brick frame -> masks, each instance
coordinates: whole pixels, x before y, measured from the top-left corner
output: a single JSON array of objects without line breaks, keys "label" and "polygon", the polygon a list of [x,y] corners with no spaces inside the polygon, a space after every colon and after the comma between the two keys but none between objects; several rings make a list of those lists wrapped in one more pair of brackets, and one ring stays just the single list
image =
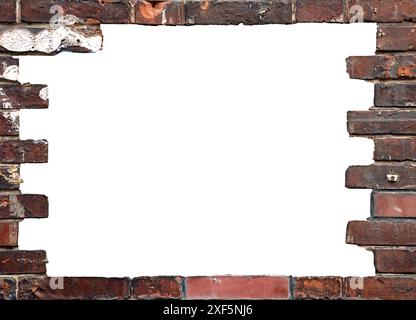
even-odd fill
[{"label": "brick frame", "polygon": [[[190,0],[147,1],[143,0],[85,0],[81,2],[65,0],[0,0],[0,299],[30,300],[35,299],[416,299],[416,110],[416,23],[416,1],[410,0]],[[18,79],[18,59],[11,56],[30,54],[56,54],[64,50],[79,52],[94,52],[102,49],[102,36],[99,23],[118,24],[170,25],[241,24],[289,24],[310,22],[346,23],[359,22],[378,23],[376,55],[366,57],[348,57],[347,70],[351,78],[374,82],[374,106],[368,111],[352,111],[348,113],[348,132],[353,136],[374,139],[374,164],[367,166],[351,166],[346,173],[346,187],[373,189],[371,200],[371,217],[366,221],[351,221],[347,228],[346,242],[374,251],[375,277],[305,277],[277,276],[159,277],[116,278],[73,277],[51,278],[46,275],[46,253],[42,251],[30,251],[18,250],[19,222],[25,218],[48,218],[48,198],[43,195],[21,194],[19,188],[21,182],[19,170],[22,163],[43,163],[48,161],[48,145],[46,140],[19,140],[19,114],[21,109],[43,109],[48,107],[47,87],[43,85],[19,84]]]}]

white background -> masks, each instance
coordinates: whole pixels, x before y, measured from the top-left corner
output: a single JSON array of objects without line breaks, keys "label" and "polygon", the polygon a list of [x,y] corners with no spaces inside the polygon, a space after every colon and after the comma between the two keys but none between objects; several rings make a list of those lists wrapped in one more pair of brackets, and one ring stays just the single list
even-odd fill
[{"label": "white background", "polygon": [[375,51],[376,25],[302,25],[290,26],[224,27],[171,27],[104,26],[104,51],[97,54],[61,54],[55,57],[21,57],[21,82],[46,83],[50,88],[50,109],[21,111],[22,138],[47,138],[50,144],[50,163],[43,165],[23,165],[23,193],[45,193],[50,199],[50,219],[22,222],[20,237],[21,249],[46,249],[49,258],[48,273],[53,276],[68,275],[124,276],[176,274],[187,275],[225,274],[368,275],[373,274],[372,253],[344,243],[347,220],[365,220],[369,215],[370,192],[365,190],[349,190],[344,187],[344,172],[349,165],[372,163],[372,142],[365,139],[350,139],[346,130],[346,110],[366,110],[372,105],[373,89],[371,84],[349,79],[346,71],[345,58],[351,55],[370,55]]}]

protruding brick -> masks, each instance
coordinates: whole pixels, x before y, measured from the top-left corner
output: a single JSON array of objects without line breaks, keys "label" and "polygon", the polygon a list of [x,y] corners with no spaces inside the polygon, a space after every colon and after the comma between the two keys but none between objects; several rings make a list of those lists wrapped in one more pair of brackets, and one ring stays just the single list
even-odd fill
[{"label": "protruding brick", "polygon": [[372,196],[372,215],[375,217],[388,217],[409,218],[416,218],[416,192],[403,192],[397,191],[393,192],[379,191],[373,191]]},{"label": "protruding brick", "polygon": [[20,177],[20,169],[19,165],[0,165],[0,189],[9,190],[15,190],[19,189],[20,184],[22,181]]},{"label": "protruding brick", "polygon": [[0,0],[0,9],[1,7],[0,14],[0,23],[4,23],[4,22],[8,23],[12,23],[16,22],[16,0]]},{"label": "protruding brick", "polygon": [[416,189],[416,166],[409,163],[384,165],[377,164],[366,166],[353,166],[349,167],[346,173],[346,187],[351,188],[371,189],[388,190],[412,190]]},{"label": "protruding brick", "polygon": [[364,14],[364,21],[369,22],[402,22],[416,20],[416,5],[415,1],[411,0],[402,0],[398,1],[386,0],[347,0],[347,8],[350,13],[350,17],[357,13],[353,10],[350,9],[354,7],[352,6],[357,6],[361,7]]},{"label": "protruding brick", "polygon": [[186,16],[186,9],[184,1],[151,1],[139,0],[136,5],[135,10],[135,21],[137,24],[152,25],[183,25],[187,23]]},{"label": "protruding brick", "polygon": [[[11,57],[0,57],[0,80],[16,81],[18,80],[19,68],[19,60]],[[1,3],[0,1],[0,5],[1,7]],[[1,97],[0,100],[1,102]]]},{"label": "protruding brick", "polygon": [[317,0],[313,1],[307,0],[296,0],[296,22],[335,22],[340,23],[344,22],[344,5],[343,0]]},{"label": "protruding brick", "polygon": [[4,140],[0,142],[0,163],[8,163],[12,164],[25,163],[46,163],[48,160],[48,144],[46,140]]},{"label": "protruding brick", "polygon": [[342,299],[342,277],[298,277],[294,279],[294,299]]},{"label": "protruding brick", "polygon": [[377,273],[416,273],[416,254],[415,249],[409,249],[405,250],[401,249],[380,249],[374,250],[374,261]]},{"label": "protruding brick", "polygon": [[36,22],[49,23],[53,16],[60,12],[49,13],[53,5],[59,5],[63,10],[63,15],[73,15],[82,20],[91,19],[96,19],[103,23],[110,24],[127,23],[131,23],[129,1],[125,0],[113,0],[109,1],[97,0],[85,0],[81,1],[63,0],[25,0],[21,2],[21,13],[22,21],[31,23]]},{"label": "protruding brick", "polygon": [[17,288],[15,279],[10,277],[0,277],[0,300],[15,300],[17,295],[17,291],[16,288]]},{"label": "protruding brick", "polygon": [[354,244],[362,246],[409,246],[416,245],[416,222],[402,221],[391,221],[393,222],[385,221],[349,221],[347,228],[346,242],[350,244]]},{"label": "protruding brick", "polygon": [[381,110],[359,111],[352,111],[348,112],[348,132],[352,135],[416,135],[416,111],[390,109],[392,110]]},{"label": "protruding brick", "polygon": [[262,276],[244,277],[220,276],[218,277],[190,277],[186,279],[186,298],[189,299],[289,299],[289,277],[272,277]]},{"label": "protruding brick", "polygon": [[48,218],[48,199],[45,195],[27,194],[22,194],[20,195],[10,195],[0,196],[0,219],[13,219],[36,218]]},{"label": "protruding brick", "polygon": [[57,278],[43,277],[24,277],[19,279],[18,288],[18,300],[105,300],[116,300],[127,299],[129,296],[129,278],[108,278],[86,277],[62,277]]},{"label": "protruding brick", "polygon": [[375,90],[374,105],[377,107],[416,107],[416,83],[380,83],[375,85]]},{"label": "protruding brick", "polygon": [[14,247],[18,245],[19,221],[0,221],[0,247]]},{"label": "protruding brick", "polygon": [[0,109],[25,109],[44,108],[48,108],[48,90],[47,86],[43,85],[21,84],[0,84]]},{"label": "protruding brick", "polygon": [[28,274],[42,274],[46,273],[46,252],[41,250],[37,251],[6,250],[7,251],[0,251],[0,275]]},{"label": "protruding brick", "polygon": [[204,25],[208,24],[215,25],[228,25],[245,24],[249,25],[258,24],[287,24],[292,23],[292,1],[288,0],[278,0],[274,1],[264,0],[233,1],[225,0],[214,0],[210,1],[190,1],[187,3],[188,7],[188,24]]},{"label": "protruding brick", "polygon": [[415,161],[416,159],[416,137],[385,137],[374,139],[375,146],[374,155],[374,160],[379,161],[408,161],[406,160]]},{"label": "protruding brick", "polygon": [[163,277],[146,277],[134,278],[132,281],[132,298],[137,299],[178,299],[182,297],[181,283],[182,279],[179,277],[170,277],[167,276]]},{"label": "protruding brick", "polygon": [[416,47],[416,33],[415,35],[416,28],[416,24],[388,24],[384,25],[379,25],[377,35],[377,51],[415,51]]},{"label": "protruding brick", "polygon": [[18,136],[19,134],[19,115],[18,111],[0,111],[0,136]]}]

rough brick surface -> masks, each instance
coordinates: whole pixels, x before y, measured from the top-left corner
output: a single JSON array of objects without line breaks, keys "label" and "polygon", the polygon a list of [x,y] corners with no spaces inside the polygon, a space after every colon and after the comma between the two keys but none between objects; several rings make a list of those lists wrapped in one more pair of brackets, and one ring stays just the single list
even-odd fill
[{"label": "rough brick surface", "polygon": [[313,1],[307,0],[296,0],[296,22],[344,22],[344,5],[342,0],[317,0]]},{"label": "rough brick surface", "polygon": [[20,195],[8,195],[0,196],[0,219],[12,219],[35,218],[48,218],[48,199],[45,195],[27,194],[22,194]]},{"label": "rough brick surface", "polygon": [[18,245],[19,221],[0,221],[0,247],[14,247]]},{"label": "rough brick surface", "polygon": [[20,177],[20,169],[19,165],[0,165],[0,189],[9,190],[15,190],[19,189],[20,184],[22,181]]},{"label": "rough brick surface", "polygon": [[186,286],[187,290],[186,295],[187,299],[289,299],[289,277],[261,277],[263,276],[245,277],[219,276],[221,277],[191,277],[186,279]]},{"label": "rough brick surface", "polygon": [[381,83],[379,84],[375,84],[375,88],[374,105],[378,107],[416,107],[416,83]]},{"label": "rough brick surface", "polygon": [[150,2],[152,1],[138,1],[135,8],[135,21],[137,24],[154,25],[183,25],[187,23],[185,2],[181,2],[175,1],[170,2],[166,1]]},{"label": "rough brick surface", "polygon": [[386,25],[379,25],[377,35],[377,51],[414,51],[416,43],[416,33],[415,35],[416,26],[413,24],[390,24]]},{"label": "rough brick surface", "polygon": [[400,250],[396,249],[392,250],[385,249],[381,250],[374,250],[374,261],[377,273],[416,273],[416,252],[413,250]]},{"label": "rough brick surface", "polygon": [[17,22],[16,21],[16,0],[0,0],[0,9],[1,7],[0,14],[0,23],[4,22],[9,23]]},{"label": "rough brick surface", "polygon": [[387,222],[385,221],[349,221],[347,228],[346,242],[350,244],[355,244],[363,246],[375,246],[379,245],[394,246],[409,246],[416,245],[416,222],[402,221]]},{"label": "rough brick surface", "polygon": [[[19,60],[11,57],[0,57],[0,80],[16,81],[18,80],[19,66]],[[0,100],[1,102],[1,97]]]},{"label": "rough brick surface", "polygon": [[294,279],[294,290],[293,297],[298,300],[303,299],[342,299],[342,286],[343,282],[341,277],[298,277]]},{"label": "rough brick surface", "polygon": [[372,194],[372,215],[375,217],[393,217],[412,218],[416,218],[416,192],[398,192],[374,191]]},{"label": "rough brick surface", "polygon": [[346,187],[351,188],[359,188],[389,190],[399,189],[406,190],[412,190],[416,189],[416,166],[409,163],[405,163],[401,164],[360,166],[351,166],[346,173]]},{"label": "rough brick surface", "polygon": [[127,299],[129,296],[129,278],[108,278],[86,277],[67,277],[61,278],[39,277],[24,277],[19,280],[18,300],[23,300],[84,300],[116,300]]},{"label": "rough brick surface", "polygon": [[10,277],[0,277],[0,300],[15,300],[17,294],[16,290],[17,288],[15,279]]},{"label": "rough brick surface", "polygon": [[48,161],[48,144],[46,140],[5,140],[0,142],[0,162],[3,163],[44,163]]},{"label": "rough brick surface", "polygon": [[18,136],[19,134],[19,115],[17,111],[0,111],[0,136]]},{"label": "rough brick surface", "polygon": [[404,161],[409,160],[413,161],[416,160],[416,137],[389,137],[387,138],[378,138],[374,139],[375,146],[374,155],[374,160],[381,161],[389,161],[393,160],[396,161]]},{"label": "rough brick surface", "polygon": [[355,5],[361,6],[363,8],[364,16],[364,21],[369,22],[400,22],[416,20],[416,5],[415,1],[411,0],[401,0],[397,1],[387,0],[347,0],[348,9]]},{"label": "rough brick surface", "polygon": [[19,109],[42,108],[48,108],[48,103],[47,86],[43,85],[22,84],[2,84],[0,87],[0,109]]},{"label": "rough brick surface", "polygon": [[144,277],[134,278],[132,281],[132,298],[137,299],[177,299],[181,298],[182,294],[182,279],[179,277],[172,277],[167,276],[163,277]]},{"label": "rough brick surface", "polygon": [[0,251],[0,275],[28,274],[42,274],[46,272],[46,264],[47,260],[45,251],[24,251],[9,250],[5,251]]}]

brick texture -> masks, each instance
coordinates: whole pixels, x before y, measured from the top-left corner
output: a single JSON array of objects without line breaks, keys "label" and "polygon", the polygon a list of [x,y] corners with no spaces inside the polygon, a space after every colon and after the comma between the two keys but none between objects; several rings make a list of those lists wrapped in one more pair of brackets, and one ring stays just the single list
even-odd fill
[{"label": "brick texture", "polygon": [[374,250],[374,261],[377,273],[401,273],[403,274],[416,273],[416,252],[413,250],[403,250],[393,249],[391,250],[385,249],[381,250]]},{"label": "brick texture", "polygon": [[343,1],[337,0],[318,0],[314,1],[306,0],[296,0],[296,22],[344,22],[344,5]]},{"label": "brick texture", "polygon": [[294,279],[294,291],[293,296],[296,300],[313,299],[342,299],[342,287],[343,281],[341,277],[298,277]]},{"label": "brick texture", "polygon": [[19,222],[15,221],[0,221],[0,247],[14,247],[18,245],[18,244]]},{"label": "brick texture", "polygon": [[48,161],[48,144],[46,140],[9,140],[5,141],[0,141],[0,162],[3,163],[44,163]]},{"label": "brick texture", "polygon": [[182,297],[182,279],[179,277],[141,277],[139,278],[134,278],[132,281],[132,298],[137,299],[178,299]]},{"label": "brick texture", "polygon": [[401,192],[397,191],[393,192],[386,192],[374,191],[372,194],[372,215],[375,217],[382,217],[391,218],[395,217],[402,218],[416,218],[416,192]]},{"label": "brick texture", "polygon": [[48,108],[47,88],[45,85],[17,84],[2,84],[0,87],[0,109],[22,109],[43,108]]},{"label": "brick texture", "polygon": [[12,23],[16,22],[16,0],[0,0],[0,9],[1,7],[0,16],[0,22]]},{"label": "brick texture", "polygon": [[10,195],[0,196],[0,219],[12,219],[35,218],[48,218],[48,199],[45,195],[27,194],[21,194],[19,195]]},{"label": "brick texture", "polygon": [[20,167],[17,165],[0,165],[0,189],[9,190],[18,190],[20,185],[22,181],[20,177]]},{"label": "brick texture", "polygon": [[0,136],[18,136],[19,134],[19,113],[15,111],[0,111]]},{"label": "brick texture", "polygon": [[374,155],[374,160],[379,161],[407,161],[405,160],[416,161],[416,137],[384,137],[374,139],[375,146]]},{"label": "brick texture", "polygon": [[0,300],[15,300],[16,298],[17,290],[16,281],[14,278],[10,277],[0,277]]},{"label": "brick texture", "polygon": [[45,251],[22,251],[8,250],[6,251],[0,251],[0,275],[28,274],[41,274],[46,273],[46,255]]},{"label": "brick texture", "polygon": [[152,25],[182,25],[187,24],[187,22],[185,2],[171,1],[173,2],[163,1],[154,2],[146,1],[138,1],[135,8],[135,22],[139,24]]},{"label": "brick texture", "polygon": [[378,84],[375,84],[375,90],[374,105],[378,107],[416,107],[416,83],[390,83],[388,84],[382,83]]},{"label": "brick texture", "polygon": [[402,22],[416,20],[416,3],[412,0],[401,0],[397,1],[385,0],[347,0],[348,9],[355,5],[357,5],[363,8],[364,16],[364,21],[369,22]]},{"label": "brick texture", "polygon": [[415,51],[416,39],[415,31],[416,29],[414,24],[389,24],[385,25],[379,25],[377,35],[377,51]]}]

